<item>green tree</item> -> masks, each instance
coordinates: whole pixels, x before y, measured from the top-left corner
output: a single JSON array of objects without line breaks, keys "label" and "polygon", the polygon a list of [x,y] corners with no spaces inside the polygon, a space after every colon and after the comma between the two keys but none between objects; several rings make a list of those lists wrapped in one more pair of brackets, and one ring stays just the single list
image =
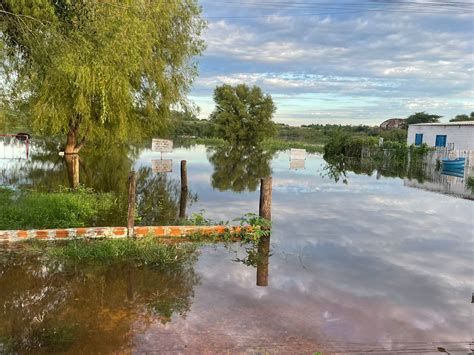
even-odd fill
[{"label": "green tree", "polygon": [[214,92],[214,99],[216,107],[210,118],[215,125],[217,136],[233,143],[246,142],[253,144],[257,144],[266,138],[273,136],[276,132],[275,124],[273,123],[272,118],[276,108],[270,95],[264,94],[258,86],[249,87],[243,84],[234,86],[224,85],[216,88]]},{"label": "green tree", "polygon": [[455,118],[451,119],[450,122],[457,122],[470,121],[474,121],[474,112],[471,112],[470,116],[463,114],[455,116]]},{"label": "green tree", "polygon": [[12,100],[24,102],[33,128],[44,134],[67,135],[66,153],[78,153],[86,140],[125,140],[129,137],[135,137],[144,131],[153,132],[166,126],[166,118],[172,105],[187,106],[186,95],[197,72],[197,64],[193,58],[202,52],[204,45],[200,37],[204,24],[200,17],[201,10],[196,0],[143,1],[121,0],[110,0],[106,2],[91,0],[72,1],[68,0],[1,0],[0,5],[0,52],[6,80],[1,90]]},{"label": "green tree", "polygon": [[433,114],[429,114],[425,112],[418,112],[406,118],[406,124],[408,125],[412,124],[425,123],[434,123],[439,122],[439,120],[442,116],[437,115]]}]

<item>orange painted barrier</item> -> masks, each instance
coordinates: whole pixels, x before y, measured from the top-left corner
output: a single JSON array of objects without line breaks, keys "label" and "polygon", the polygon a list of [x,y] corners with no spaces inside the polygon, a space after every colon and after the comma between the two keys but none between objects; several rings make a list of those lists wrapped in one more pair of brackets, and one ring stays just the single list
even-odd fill
[{"label": "orange painted barrier", "polygon": [[[92,228],[48,229],[34,230],[6,230],[0,231],[0,242],[14,242],[30,240],[60,240],[105,238],[127,238],[127,227],[94,227]],[[176,238],[190,236],[194,234],[207,235],[221,235],[227,232],[234,234],[242,232],[242,228],[246,228],[250,229],[250,227],[228,226],[216,225],[218,226],[159,226],[141,227],[143,226],[134,227],[134,237],[141,237],[152,236],[164,238]]]}]

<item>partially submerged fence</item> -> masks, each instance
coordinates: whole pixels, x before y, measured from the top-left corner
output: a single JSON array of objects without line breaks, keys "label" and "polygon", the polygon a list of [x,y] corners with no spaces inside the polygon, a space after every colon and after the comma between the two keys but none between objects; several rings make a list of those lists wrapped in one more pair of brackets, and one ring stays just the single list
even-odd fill
[{"label": "partially submerged fence", "polygon": [[[128,231],[126,227],[95,227],[91,228],[48,229],[28,230],[10,230],[0,231],[0,242],[14,242],[30,240],[47,240],[52,241],[57,240],[86,239],[109,238],[126,238]],[[220,235],[227,233],[237,234],[250,227],[215,225],[217,226],[155,226],[151,227],[147,226],[134,227],[134,235],[139,238],[149,236],[164,238],[177,238],[188,237],[196,234],[205,236]]]}]

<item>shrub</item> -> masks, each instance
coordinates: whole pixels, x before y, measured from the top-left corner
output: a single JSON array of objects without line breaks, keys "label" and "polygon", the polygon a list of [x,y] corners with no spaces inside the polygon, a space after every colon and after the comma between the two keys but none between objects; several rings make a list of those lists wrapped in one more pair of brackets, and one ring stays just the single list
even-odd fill
[{"label": "shrub", "polygon": [[324,154],[325,158],[329,158],[339,156],[356,157],[360,157],[364,148],[369,148],[376,147],[378,143],[378,138],[374,137],[365,136],[359,135],[354,135],[352,136],[346,133],[339,131],[335,131],[328,142],[324,147]]}]

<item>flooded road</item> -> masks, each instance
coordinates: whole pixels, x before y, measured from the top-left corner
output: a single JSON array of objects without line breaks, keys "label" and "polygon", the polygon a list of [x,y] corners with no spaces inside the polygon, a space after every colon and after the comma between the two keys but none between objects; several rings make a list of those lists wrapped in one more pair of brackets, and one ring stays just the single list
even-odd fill
[{"label": "flooded road", "polygon": [[[165,156],[173,161],[173,172],[167,175],[168,188],[158,190],[152,199],[174,190],[173,181],[179,181],[179,160],[187,159],[189,187],[193,195],[187,214],[203,211],[206,217],[216,220],[232,220],[249,212],[258,213],[258,178],[271,170],[273,178],[273,218],[267,287],[256,286],[257,269],[234,260],[245,257],[245,250],[236,245],[231,250],[223,245],[203,246],[184,263],[174,270],[142,268],[125,265],[94,267],[71,267],[21,253],[2,252],[0,258],[0,299],[3,306],[0,316],[0,342],[5,350],[17,348],[21,352],[121,352],[220,353],[224,352],[343,353],[439,353],[439,347],[451,353],[467,354],[473,346],[474,234],[474,203],[469,200],[407,186],[402,178],[346,173],[347,184],[329,177],[326,162],[317,155],[309,155],[303,165],[290,165],[288,153],[256,157],[240,150],[237,155],[246,157],[246,161],[233,161],[231,152],[212,152],[201,145],[190,149],[180,148]],[[151,160],[160,158],[150,151],[145,151],[130,160],[136,170],[151,167]],[[93,175],[89,169],[83,183],[109,179],[102,174]],[[58,180],[67,181],[66,173],[59,169]],[[159,218],[150,213],[149,221],[159,222]]]}]

